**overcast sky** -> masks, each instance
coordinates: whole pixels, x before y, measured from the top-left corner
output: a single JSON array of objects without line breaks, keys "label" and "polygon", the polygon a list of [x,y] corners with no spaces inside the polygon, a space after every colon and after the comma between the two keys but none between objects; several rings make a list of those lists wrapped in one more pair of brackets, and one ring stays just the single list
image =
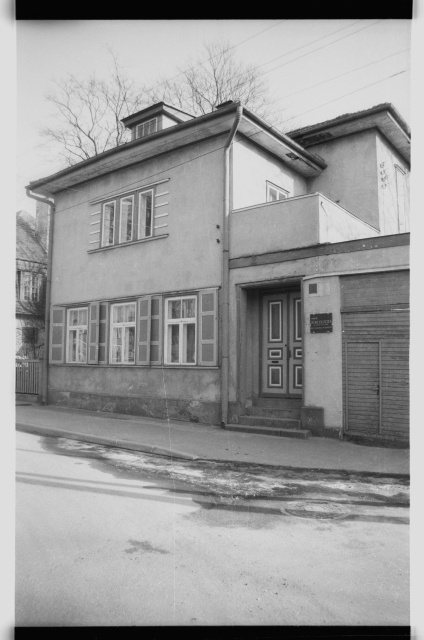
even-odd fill
[{"label": "overcast sky", "polygon": [[238,58],[255,66],[269,83],[282,115],[282,128],[286,131],[345,113],[368,108],[382,102],[391,102],[408,122],[410,118],[410,73],[411,21],[407,20],[267,20],[213,21],[17,21],[17,78],[18,158],[17,208],[35,212],[35,203],[26,197],[24,187],[28,182],[53,173],[62,167],[38,131],[49,123],[52,106],[44,99],[54,79],[60,79],[71,73],[83,78],[94,72],[100,77],[107,77],[110,60],[107,47],[112,46],[128,73],[138,83],[154,86],[160,77],[175,77],[179,66],[202,53],[202,43],[222,38],[228,40]]}]

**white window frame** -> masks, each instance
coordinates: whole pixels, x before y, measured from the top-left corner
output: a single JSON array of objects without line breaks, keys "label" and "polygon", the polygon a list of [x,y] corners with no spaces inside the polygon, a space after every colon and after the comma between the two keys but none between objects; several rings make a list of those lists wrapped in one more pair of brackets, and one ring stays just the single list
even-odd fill
[{"label": "white window frame", "polygon": [[[117,211],[116,200],[112,200],[104,203],[102,207],[102,247],[106,247],[113,246],[115,242],[116,226],[116,215]],[[112,204],[114,205],[114,212],[113,233],[112,242],[105,243],[105,207]]]},{"label": "white window frame", "polygon": [[[125,196],[120,199],[120,207],[119,212],[120,210],[119,223],[119,243],[125,243],[133,241],[134,231],[134,194],[129,196]],[[122,239],[122,217],[123,201],[131,200],[132,211],[131,212],[131,239]]]},{"label": "white window frame", "polygon": [[[89,344],[88,341],[88,317],[89,311],[88,307],[84,306],[82,307],[72,307],[67,309],[67,315],[66,348],[66,362],[72,364],[87,364]],[[72,360],[70,357],[70,348],[71,344],[70,337],[70,333],[76,331],[77,337],[77,354],[78,352],[79,336],[85,329],[86,335],[86,355],[85,359],[79,360],[80,359]],[[87,317],[87,323],[79,325],[70,325],[70,313],[76,311],[86,311]]]},{"label": "white window frame", "polygon": [[[35,274],[29,271],[21,271],[21,275],[20,290],[21,295],[20,300],[26,302],[36,302],[39,300],[40,284],[40,274]],[[25,293],[26,283],[28,286],[28,297],[25,297]]]},{"label": "white window frame", "polygon": [[[289,191],[286,190],[268,181],[266,182],[267,186],[266,194],[267,202],[278,202],[276,201],[287,199],[289,196]],[[284,197],[282,198],[277,198],[277,200],[271,200],[270,193],[271,188],[272,189],[277,192],[277,194],[281,195]]]},{"label": "white window frame", "polygon": [[[137,331],[136,327],[137,317],[137,305],[135,301],[128,301],[130,302],[112,304],[110,307],[110,327],[109,350],[109,363],[115,365],[134,365],[137,346],[136,342],[137,338]],[[124,355],[125,329],[130,327],[134,327],[134,359],[127,361],[123,359]],[[124,328],[121,355],[121,362],[113,362],[113,332],[114,328]],[[118,307],[123,307],[126,306],[134,306],[134,321],[128,322],[113,322],[114,309]]]},{"label": "white window frame", "polygon": [[[165,312],[164,335],[164,361],[166,365],[175,366],[196,366],[197,362],[198,317],[198,308],[197,295],[186,295],[184,296],[178,296],[165,299]],[[180,300],[182,309],[182,300],[191,299],[195,301],[195,313],[194,317],[173,319],[168,317],[169,313],[169,303]],[[183,346],[184,344],[183,336],[184,328],[186,324],[194,324],[195,328],[194,347],[194,362],[184,362]],[[179,325],[179,362],[171,362],[170,353],[168,356],[169,339],[168,341],[169,325]]]},{"label": "white window frame", "polygon": [[[136,139],[142,138],[157,132],[158,130],[158,121],[157,117],[151,119],[141,123],[136,126]],[[153,121],[155,124],[154,131],[150,131],[150,126]],[[145,133],[145,129],[147,125],[149,125],[148,129],[149,129],[147,133]],[[140,136],[140,132],[139,134],[140,129],[143,132]]]},{"label": "white window frame", "polygon": [[[153,237],[154,233],[154,199],[155,201],[154,194],[154,189],[149,189],[138,192],[138,227],[137,238],[140,240]],[[142,197],[150,192],[151,195],[151,230],[150,235],[141,235],[141,216],[142,210],[141,205]],[[144,223],[144,231],[146,227]]]}]

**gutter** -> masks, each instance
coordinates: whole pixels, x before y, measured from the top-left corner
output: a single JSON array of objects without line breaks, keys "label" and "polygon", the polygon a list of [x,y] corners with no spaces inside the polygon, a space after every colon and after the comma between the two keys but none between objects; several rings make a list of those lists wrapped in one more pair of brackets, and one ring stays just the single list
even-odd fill
[{"label": "gutter", "polygon": [[52,257],[53,247],[54,218],[55,210],[54,198],[49,193],[49,198],[32,193],[30,188],[26,186],[26,193],[29,198],[39,201],[49,206],[49,230],[47,262],[47,277],[46,290],[45,313],[45,344],[44,353],[42,361],[42,392],[41,397],[43,405],[47,404],[48,374],[49,352],[49,347],[50,341],[49,337],[50,329],[50,310],[51,288]]},{"label": "gutter", "polygon": [[239,104],[237,108],[236,116],[227,140],[224,147],[224,201],[223,224],[222,279],[221,318],[222,335],[221,356],[221,424],[223,428],[227,424],[228,418],[229,386],[229,256],[230,222],[230,153],[231,147],[243,114],[243,107]]}]

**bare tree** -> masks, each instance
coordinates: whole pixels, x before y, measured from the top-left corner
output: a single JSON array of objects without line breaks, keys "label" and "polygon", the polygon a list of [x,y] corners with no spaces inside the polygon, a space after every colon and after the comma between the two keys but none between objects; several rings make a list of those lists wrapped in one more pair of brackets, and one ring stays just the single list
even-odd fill
[{"label": "bare tree", "polygon": [[120,120],[146,105],[142,91],[137,90],[134,81],[130,79],[122,68],[115,53],[109,49],[112,60],[112,68],[108,80],[98,79],[94,73],[87,79],[80,79],[71,74],[63,80],[55,81],[55,89],[45,97],[54,107],[54,118],[56,123],[43,129],[41,133],[49,140],[59,145],[60,155],[68,165],[87,159],[126,141],[127,131]]},{"label": "bare tree", "polygon": [[212,111],[221,103],[229,100],[240,101],[259,115],[271,121],[275,121],[273,110],[274,99],[271,95],[268,83],[254,66],[238,61],[233,49],[227,41],[215,41],[204,45],[204,50],[198,58],[179,70],[179,74],[170,80],[164,80],[149,92],[152,101],[164,100],[172,105],[196,115],[202,115]]},{"label": "bare tree", "polygon": [[109,49],[112,60],[110,76],[107,80],[99,79],[94,73],[85,80],[72,75],[55,82],[55,89],[46,98],[54,107],[53,118],[55,122],[42,130],[42,134],[59,147],[59,154],[68,165],[87,159],[128,140],[128,132],[122,124],[121,119],[158,101],[163,101],[195,115],[201,115],[212,111],[221,103],[227,100],[240,101],[270,122],[276,122],[272,109],[274,100],[271,96],[267,81],[262,78],[260,72],[253,66],[237,60],[233,49],[228,42],[220,41],[206,44],[199,58],[188,64],[173,78],[161,81],[153,87],[137,87],[134,81],[129,78],[119,61],[116,53]]}]

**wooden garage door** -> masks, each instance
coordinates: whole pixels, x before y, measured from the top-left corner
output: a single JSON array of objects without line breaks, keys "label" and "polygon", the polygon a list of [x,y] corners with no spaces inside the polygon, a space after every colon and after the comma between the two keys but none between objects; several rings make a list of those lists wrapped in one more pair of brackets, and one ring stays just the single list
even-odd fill
[{"label": "wooden garage door", "polygon": [[342,315],[343,333],[343,354],[344,416],[345,428],[346,432],[356,432],[371,435],[379,435],[402,440],[408,440],[409,429],[409,312],[405,310],[387,310],[379,312],[346,313]]},{"label": "wooden garage door", "polygon": [[345,409],[346,431],[350,431],[374,435],[378,435],[380,431],[380,342],[350,342],[346,341],[345,346],[345,363],[346,367],[345,382]]},{"label": "wooden garage door", "polygon": [[381,344],[381,385],[382,405],[381,434],[404,439],[408,439],[409,433],[409,340],[394,340],[388,341],[384,340]]},{"label": "wooden garage door", "polygon": [[408,440],[409,428],[409,340],[381,340],[372,342],[360,341],[345,341],[344,348],[345,373],[344,377],[345,395],[345,431],[370,435],[379,435],[404,440]]}]

